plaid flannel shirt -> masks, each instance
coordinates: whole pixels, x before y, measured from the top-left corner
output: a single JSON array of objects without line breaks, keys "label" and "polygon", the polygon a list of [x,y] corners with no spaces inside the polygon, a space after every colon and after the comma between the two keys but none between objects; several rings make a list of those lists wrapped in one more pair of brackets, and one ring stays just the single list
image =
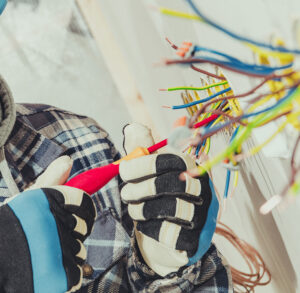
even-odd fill
[{"label": "plaid flannel shirt", "polygon": [[[87,262],[93,269],[91,275],[85,277],[79,293],[118,292],[211,292],[218,293],[232,292],[231,274],[229,267],[213,244],[203,258],[195,264],[180,271],[162,278],[156,274],[144,263],[136,245],[134,237],[130,237],[130,221],[121,203],[118,189],[119,183],[118,178],[114,178],[100,191],[94,194],[93,198],[98,214],[92,233],[85,243],[87,250]],[[13,130],[5,146],[5,155],[13,177],[20,191],[32,183],[47,167],[53,160],[63,155],[69,155],[74,161],[70,177],[73,177],[86,170],[108,164],[116,160],[120,157],[105,131],[92,119],[45,105],[17,104],[17,119]],[[0,202],[11,196],[3,179],[0,176]]]}]

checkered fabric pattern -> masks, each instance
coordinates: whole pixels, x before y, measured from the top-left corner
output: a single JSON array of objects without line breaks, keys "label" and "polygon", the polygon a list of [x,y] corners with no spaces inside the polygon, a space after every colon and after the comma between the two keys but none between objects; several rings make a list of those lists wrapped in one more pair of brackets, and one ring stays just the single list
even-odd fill
[{"label": "checkered fabric pattern", "polygon": [[[134,239],[129,237],[131,223],[121,203],[118,186],[120,182],[118,178],[114,178],[100,191],[94,194],[93,198],[98,214],[94,228],[92,233],[85,243],[87,250],[87,262],[93,269],[92,275],[84,279],[80,293],[125,292],[232,292],[231,276],[229,268],[213,244],[202,260],[190,267],[184,268],[181,272],[162,278],[157,275],[143,262]],[[31,184],[47,167],[53,160],[63,155],[69,155],[74,162],[70,178],[86,170],[108,164],[119,159],[120,155],[115,149],[106,132],[92,119],[45,105],[18,104],[16,124],[5,146],[5,155],[13,177],[18,187],[22,191]],[[3,179],[0,176],[0,202],[11,196]]]}]

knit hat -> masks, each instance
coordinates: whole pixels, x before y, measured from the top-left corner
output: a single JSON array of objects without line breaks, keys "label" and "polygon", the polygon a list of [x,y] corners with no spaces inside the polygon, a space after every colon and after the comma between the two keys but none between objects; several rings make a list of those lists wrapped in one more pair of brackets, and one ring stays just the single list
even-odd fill
[{"label": "knit hat", "polygon": [[4,146],[13,129],[16,119],[16,110],[14,101],[11,93],[9,89],[7,84],[0,75],[0,171],[5,181],[7,186],[11,193],[13,195],[19,192],[16,184],[12,176],[8,165],[6,161],[5,156]]},{"label": "knit hat", "polygon": [[16,120],[16,113],[15,104],[11,93],[9,89],[7,84],[1,76],[0,77],[0,148],[5,145],[6,142],[12,130]]}]

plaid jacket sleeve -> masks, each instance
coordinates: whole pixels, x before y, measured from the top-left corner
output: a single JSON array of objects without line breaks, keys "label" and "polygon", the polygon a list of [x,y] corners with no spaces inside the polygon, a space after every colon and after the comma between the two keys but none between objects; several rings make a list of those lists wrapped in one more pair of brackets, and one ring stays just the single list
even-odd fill
[{"label": "plaid jacket sleeve", "polygon": [[[92,196],[97,209],[98,214],[93,231],[85,243],[87,251],[87,265],[92,268],[91,274],[85,276],[80,293],[125,292],[212,292],[220,293],[232,292],[230,269],[213,244],[202,260],[192,266],[184,268],[181,272],[162,278],[154,273],[142,260],[134,237],[129,237],[132,225],[126,216],[126,209],[121,210],[122,206],[119,193],[119,178],[114,178],[103,188]],[[56,157],[66,154],[74,160],[70,178],[86,170],[108,164],[120,158],[120,156],[106,133],[94,120],[49,106],[43,105],[18,105],[18,117],[16,126],[7,147],[7,153],[11,159],[11,164],[16,182],[22,191],[27,184],[34,181]],[[26,144],[23,143],[26,136]]]}]

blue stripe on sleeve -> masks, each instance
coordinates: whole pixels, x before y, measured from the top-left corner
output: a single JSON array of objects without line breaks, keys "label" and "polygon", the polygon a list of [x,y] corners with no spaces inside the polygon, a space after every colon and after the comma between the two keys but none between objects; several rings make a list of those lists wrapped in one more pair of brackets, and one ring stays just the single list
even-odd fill
[{"label": "blue stripe on sleeve", "polygon": [[61,251],[60,241],[55,220],[50,210],[49,203],[44,193],[41,189],[37,189],[24,192],[8,203],[8,204],[19,220],[26,236],[31,256],[33,274],[34,290],[35,293],[63,293],[67,291],[67,276],[63,264],[62,249]]}]

